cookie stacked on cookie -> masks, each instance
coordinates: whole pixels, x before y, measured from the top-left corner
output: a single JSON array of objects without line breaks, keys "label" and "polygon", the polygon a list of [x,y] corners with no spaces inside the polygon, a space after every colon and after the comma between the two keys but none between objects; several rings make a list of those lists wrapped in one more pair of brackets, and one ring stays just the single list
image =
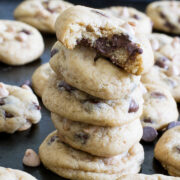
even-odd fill
[{"label": "cookie stacked on cookie", "polygon": [[149,42],[144,36],[137,35],[132,26],[128,23],[107,15],[102,11],[80,6],[75,6],[64,11],[59,17],[56,22],[56,31],[58,40],[52,48],[50,64],[55,73],[51,75],[49,82],[46,88],[43,92],[42,100],[45,105],[51,112],[51,118],[57,130],[49,135],[42,144],[39,151],[40,157],[44,165],[49,169],[61,176],[72,179],[115,179],[123,174],[134,173],[139,172],[141,164],[144,158],[144,152],[142,147],[139,143],[142,136],[142,127],[139,119],[142,113],[143,105],[143,99],[140,87],[140,77],[139,75],[149,70],[153,64],[153,53]]}]

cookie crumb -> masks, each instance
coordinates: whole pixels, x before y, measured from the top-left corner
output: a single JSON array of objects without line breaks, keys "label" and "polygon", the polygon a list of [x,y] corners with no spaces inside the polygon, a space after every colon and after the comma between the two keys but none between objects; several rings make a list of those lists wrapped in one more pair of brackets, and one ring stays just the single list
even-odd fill
[{"label": "cookie crumb", "polygon": [[40,159],[38,155],[35,151],[31,149],[27,149],[23,158],[23,164],[30,167],[38,167],[40,164]]}]

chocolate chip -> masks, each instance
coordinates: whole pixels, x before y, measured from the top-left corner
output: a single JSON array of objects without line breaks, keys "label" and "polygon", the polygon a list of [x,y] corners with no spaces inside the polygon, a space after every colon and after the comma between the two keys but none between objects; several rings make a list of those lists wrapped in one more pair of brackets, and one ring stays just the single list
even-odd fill
[{"label": "chocolate chip", "polygon": [[51,13],[54,13],[54,10],[48,7],[45,9]]},{"label": "chocolate chip", "polygon": [[179,145],[177,146],[176,147],[177,152],[178,151],[179,154],[180,152],[180,145]]},{"label": "chocolate chip", "polygon": [[6,111],[5,112],[4,114],[5,118],[13,118],[14,116],[14,115]]},{"label": "chocolate chip", "polygon": [[4,99],[6,98],[0,98],[0,106],[5,105],[5,100]]},{"label": "chocolate chip", "polygon": [[144,118],[142,121],[146,123],[152,123],[154,122],[150,119],[152,118]]},{"label": "chocolate chip", "polygon": [[31,32],[25,29],[23,29],[19,32],[22,32],[28,35],[32,34],[31,33]]},{"label": "chocolate chip", "polygon": [[83,102],[89,102],[93,104],[97,104],[100,103],[100,99],[96,98],[89,98],[91,99],[87,99]]},{"label": "chocolate chip", "polygon": [[168,69],[168,65],[165,63],[169,61],[169,59],[165,57],[162,57],[157,59],[156,58],[155,65],[160,67],[161,68],[165,69],[166,71]]},{"label": "chocolate chip", "polygon": [[104,17],[109,17],[107,15],[103,13],[96,10],[91,10],[91,12],[95,13]]},{"label": "chocolate chip", "polygon": [[54,137],[53,135],[47,143],[49,145],[51,145],[57,138],[58,140],[58,136],[56,135],[54,135]]},{"label": "chocolate chip", "polygon": [[52,49],[51,53],[51,57],[52,57],[56,54],[58,53],[58,49],[54,48],[55,49]]},{"label": "chocolate chip", "polygon": [[157,130],[151,127],[147,126],[143,128],[143,135],[142,140],[146,142],[151,142],[155,140],[158,135],[158,134]]},{"label": "chocolate chip", "polygon": [[138,20],[141,18],[136,14],[135,13],[132,17]]},{"label": "chocolate chip", "polygon": [[166,19],[166,15],[165,17],[164,13],[160,12],[159,14],[161,18]]},{"label": "chocolate chip", "polygon": [[176,26],[167,21],[166,22],[164,25],[171,30],[173,30],[177,27]]},{"label": "chocolate chip", "polygon": [[41,106],[37,104],[34,102],[33,103],[33,104],[37,110],[41,110]]},{"label": "chocolate chip", "polygon": [[167,97],[163,94],[159,92],[152,92],[151,95],[152,98],[157,98],[160,99],[165,98]]},{"label": "chocolate chip", "polygon": [[66,91],[70,92],[74,90],[75,90],[77,89],[73,87],[68,84],[64,81],[60,81],[59,85],[58,83],[58,88],[60,89],[64,88]]},{"label": "chocolate chip", "polygon": [[166,130],[168,130],[176,126],[180,126],[180,121],[172,121],[174,122],[170,122],[167,127]]},{"label": "chocolate chip", "polygon": [[86,144],[86,143],[90,136],[89,134],[82,132],[78,132],[80,133],[77,133],[73,136],[81,142],[81,144]]},{"label": "chocolate chip", "polygon": [[139,108],[139,106],[135,101],[133,98],[130,103],[128,113],[137,112]]}]

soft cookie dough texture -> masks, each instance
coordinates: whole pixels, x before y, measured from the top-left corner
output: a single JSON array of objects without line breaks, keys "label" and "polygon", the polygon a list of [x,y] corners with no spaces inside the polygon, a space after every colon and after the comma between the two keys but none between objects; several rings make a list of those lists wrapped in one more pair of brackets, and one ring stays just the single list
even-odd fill
[{"label": "soft cookie dough texture", "polygon": [[45,167],[49,169],[59,175],[68,179],[89,180],[103,179],[104,180],[115,179],[121,175],[130,173],[137,173],[140,169],[141,164],[144,158],[144,154],[143,147],[139,143],[130,148],[128,152],[115,156],[109,158],[105,158],[91,155],[82,151],[77,150],[72,148],[66,144],[62,143],[57,134],[57,131],[52,132],[44,141],[41,145],[39,149],[39,153],[41,160]]},{"label": "soft cookie dough texture", "polygon": [[51,33],[55,33],[55,30],[54,25],[57,18],[64,10],[72,6],[73,6],[73,4],[60,0],[28,0],[24,1],[15,9],[14,14],[15,18],[18,20],[22,21],[31,25],[35,27],[41,31]]},{"label": "soft cookie dough texture", "polygon": [[10,20],[0,20],[0,62],[2,62],[11,65],[23,65],[33,61],[39,58],[43,52],[44,50],[44,44],[43,39],[40,33],[33,27],[24,23],[16,21]]},{"label": "soft cookie dough texture", "polygon": [[116,17],[125,21],[126,21],[130,22],[135,23],[135,29],[137,32],[138,33],[150,34],[152,31],[152,23],[150,19],[147,15],[142,12],[137,10],[137,9],[131,7],[117,6],[113,6],[108,8],[103,9],[105,12]]},{"label": "soft cookie dough texture", "polygon": [[[40,121],[41,117],[41,115],[39,103],[37,98],[29,87],[25,86],[19,87],[0,83],[0,132],[14,133],[16,131],[22,131],[30,128],[32,124],[36,124]],[[4,96],[2,96],[2,95],[4,91]]]},{"label": "soft cookie dough texture", "polygon": [[171,33],[180,34],[180,1],[157,1],[149,4],[146,10],[147,14],[151,19],[154,25],[154,28],[162,31]]},{"label": "soft cookie dough texture", "polygon": [[138,75],[146,72],[150,69],[153,64],[153,53],[148,39],[142,34],[137,34],[133,28],[134,26],[125,21],[110,15],[103,11],[89,8],[81,6],[74,6],[64,11],[57,19],[55,26],[57,37],[60,42],[67,48],[72,50],[79,45],[85,47],[94,49],[96,53],[95,60],[99,57],[104,57],[116,65],[123,68],[130,73]]},{"label": "soft cookie dough texture", "polygon": [[38,180],[29,174],[23,171],[18,170],[9,168],[0,167],[0,180]]},{"label": "soft cookie dough texture", "polygon": [[38,96],[41,97],[45,88],[46,88],[49,77],[54,74],[54,73],[49,64],[50,63],[46,63],[42,65],[36,69],[32,76],[32,83],[33,89]]},{"label": "soft cookie dough texture", "polygon": [[165,132],[159,140],[156,145],[154,150],[155,158],[160,161],[163,167],[167,170],[170,175],[176,176],[180,176],[180,126],[177,126]]}]

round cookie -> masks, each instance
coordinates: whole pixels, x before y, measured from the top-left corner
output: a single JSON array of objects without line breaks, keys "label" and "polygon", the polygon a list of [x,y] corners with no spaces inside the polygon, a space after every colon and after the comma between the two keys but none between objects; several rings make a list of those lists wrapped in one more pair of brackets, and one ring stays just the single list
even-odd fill
[{"label": "round cookie", "polygon": [[170,175],[179,176],[180,176],[180,126],[177,126],[165,132],[162,136],[157,143],[155,147],[154,154],[156,159],[160,161],[163,167],[167,170]]},{"label": "round cookie", "polygon": [[69,179],[77,179],[82,180],[84,179],[89,180],[102,179],[106,180],[111,179],[116,179],[118,176],[129,173],[135,173],[139,172],[142,163],[144,158],[144,154],[143,147],[139,143],[135,145],[126,153],[116,156],[109,158],[105,158],[101,157],[93,156],[85,152],[73,149],[69,146],[61,142],[61,141],[57,135],[57,131],[55,131],[49,135],[40,146],[39,151],[40,158],[45,167],[49,169],[59,175]]},{"label": "round cookie", "polygon": [[54,73],[49,64],[50,63],[46,63],[40,66],[40,67],[36,69],[32,76],[32,83],[33,89],[38,96],[41,97],[44,90],[46,88],[47,82],[49,78],[53,73],[54,75]]},{"label": "round cookie", "polygon": [[36,124],[40,121],[41,117],[41,115],[39,103],[36,96],[34,95],[32,91],[27,85],[23,85],[22,87],[13,86],[0,83],[0,132],[14,133],[16,131],[23,131],[30,128],[32,124]]},{"label": "round cookie", "polygon": [[143,100],[140,88],[137,88],[130,94],[117,100],[105,100],[94,97],[71,86],[66,83],[62,78],[57,78],[54,74],[50,79],[46,89],[44,90],[42,98],[43,102],[47,109],[65,118],[75,121],[91,124],[102,126],[119,126],[129,122],[140,117],[143,107]]},{"label": "round cookie", "polygon": [[62,141],[68,144],[72,147],[89,153],[93,155],[105,157],[109,157],[117,155],[128,151],[132,146],[140,141],[142,136],[142,127],[139,119],[133,121],[129,123],[122,126],[114,127],[110,127],[96,126],[84,123],[81,123],[65,119],[53,113],[52,112],[51,117],[51,118],[55,127],[58,131],[58,134],[61,140]]},{"label": "round cookie", "polygon": [[155,60],[155,64],[148,73],[144,74],[141,79],[144,83],[156,84],[162,86],[170,91],[177,102],[179,102],[180,100],[180,60],[179,62],[180,54],[180,39],[177,37],[173,38],[167,35],[154,33],[150,37],[151,44],[154,51]]},{"label": "round cookie", "polygon": [[118,6],[114,6],[112,7],[111,7],[103,9],[105,12],[118,18],[122,19],[126,21],[132,22],[136,24],[136,28],[135,28],[138,33],[150,34],[152,31],[152,23],[150,19],[147,15],[140,11],[136,9],[131,7]]},{"label": "round cookie", "polygon": [[92,50],[82,47],[78,47],[73,50],[69,50],[63,46],[59,41],[52,47],[52,53],[53,55],[50,61],[50,64],[52,68],[59,77],[62,76],[66,82],[72,86],[85,92],[93,96],[98,97],[104,99],[109,99],[109,100],[122,98],[130,93],[139,85],[140,81],[140,76],[136,76],[126,72],[123,70],[117,67],[105,59],[100,57],[94,61],[94,59],[96,56],[96,51]]},{"label": "round cookie", "polygon": [[38,180],[29,174],[23,171],[18,170],[9,168],[0,167],[0,179],[3,180]]},{"label": "round cookie", "polygon": [[164,88],[163,88],[160,86],[149,84],[144,84],[146,90],[143,96],[144,99],[143,112],[140,119],[143,126],[143,127],[148,126],[152,127],[158,130],[160,130],[166,127],[170,122],[177,121],[179,116],[176,102],[175,101],[170,92]]},{"label": "round cookie", "polygon": [[154,26],[155,29],[164,31],[166,32],[180,34],[180,2],[178,1],[155,1],[157,2],[153,2],[148,5],[146,11],[147,15],[150,17],[153,22]]},{"label": "round cookie", "polygon": [[7,20],[0,20],[0,61],[7,64],[12,65],[23,65],[33,61],[38,58],[40,57],[44,50],[44,44],[43,39],[40,33],[34,28],[24,23],[18,22],[19,21]]},{"label": "round cookie", "polygon": [[160,174],[147,175],[143,174],[132,174],[128,175],[124,175],[116,179],[119,180],[180,180],[180,178],[177,177],[167,176]]},{"label": "round cookie", "polygon": [[27,0],[25,1],[24,1],[15,9],[14,14],[15,18],[26,23],[31,25],[35,27],[41,31],[51,33],[55,33],[55,30],[54,25],[57,18],[64,10],[74,5],[71,4],[71,3],[60,0]]},{"label": "round cookie", "polygon": [[152,67],[154,58],[153,57],[153,53],[148,38],[143,34],[138,34],[134,29],[134,23],[129,23],[113,16],[108,15],[103,11],[96,9],[89,8],[81,6],[75,6],[68,9],[61,14],[57,19],[55,27],[58,40],[68,49],[72,50],[78,46],[85,47],[89,50],[93,50],[97,54],[92,58],[96,61],[99,57],[103,57],[107,60],[119,67],[124,69],[128,72],[137,75],[139,75],[146,72]]}]

